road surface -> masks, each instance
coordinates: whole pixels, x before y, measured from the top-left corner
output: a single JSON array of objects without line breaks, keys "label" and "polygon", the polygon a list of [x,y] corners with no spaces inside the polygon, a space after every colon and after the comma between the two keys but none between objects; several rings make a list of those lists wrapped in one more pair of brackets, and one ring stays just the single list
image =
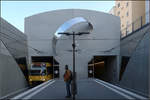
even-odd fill
[{"label": "road surface", "polygon": [[[103,81],[95,79],[85,79],[83,80],[78,80],[77,83],[77,87],[78,91],[76,96],[76,100],[94,100],[111,99],[138,99],[146,99],[143,97],[125,90],[115,86]],[[63,80],[50,80],[52,81],[45,82],[45,83],[38,86],[25,92],[20,94],[13,98],[11,99],[41,99],[58,100],[72,100],[70,99],[72,98],[68,99],[65,98],[66,94],[66,89],[65,84]]]}]

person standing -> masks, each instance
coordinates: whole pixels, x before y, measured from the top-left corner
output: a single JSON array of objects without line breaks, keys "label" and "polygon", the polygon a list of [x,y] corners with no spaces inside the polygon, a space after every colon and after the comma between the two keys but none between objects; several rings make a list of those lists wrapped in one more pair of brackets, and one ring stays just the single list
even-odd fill
[{"label": "person standing", "polygon": [[70,87],[72,79],[72,72],[69,70],[68,65],[65,65],[65,71],[64,76],[64,80],[66,83],[66,88],[67,94],[66,98],[70,98],[71,96]]}]

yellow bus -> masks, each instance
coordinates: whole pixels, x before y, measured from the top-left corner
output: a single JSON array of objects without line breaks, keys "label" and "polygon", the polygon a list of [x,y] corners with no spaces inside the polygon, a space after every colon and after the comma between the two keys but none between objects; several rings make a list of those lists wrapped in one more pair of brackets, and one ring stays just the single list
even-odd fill
[{"label": "yellow bus", "polygon": [[30,86],[34,86],[49,80],[53,78],[53,67],[51,63],[47,62],[32,62],[31,68],[29,72],[29,82]]}]

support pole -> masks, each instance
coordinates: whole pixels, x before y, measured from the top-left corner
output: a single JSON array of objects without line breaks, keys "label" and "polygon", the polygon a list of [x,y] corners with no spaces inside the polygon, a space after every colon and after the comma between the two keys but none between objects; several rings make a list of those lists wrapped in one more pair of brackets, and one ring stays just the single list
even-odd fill
[{"label": "support pole", "polygon": [[75,83],[75,33],[73,31],[73,45],[72,43],[73,51],[73,100],[75,100],[75,93],[76,89],[74,88],[76,88]]},{"label": "support pole", "polygon": [[75,46],[76,48],[75,41],[75,35],[79,35],[78,36],[85,34],[91,34],[88,32],[79,32],[75,34],[75,32],[71,33],[65,32],[61,33],[57,33],[60,34],[64,34],[68,36],[71,35],[73,36],[73,41],[72,45],[73,49],[73,76],[72,89],[73,98],[71,99],[75,100],[75,95],[77,94],[77,90],[76,79],[75,64]]}]

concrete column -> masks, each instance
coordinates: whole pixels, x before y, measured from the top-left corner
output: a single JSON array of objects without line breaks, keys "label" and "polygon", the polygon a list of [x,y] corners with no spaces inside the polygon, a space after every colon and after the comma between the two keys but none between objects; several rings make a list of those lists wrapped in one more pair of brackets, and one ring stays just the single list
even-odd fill
[{"label": "concrete column", "polygon": [[[150,50],[150,46],[148,46],[148,52],[149,50],[148,55],[149,53],[148,60],[148,69],[149,73],[148,71],[149,75],[148,74],[149,79],[148,77],[149,81],[148,80],[149,83],[147,84],[150,84]],[[149,86],[149,99],[150,97],[150,85]],[[149,3],[150,3],[150,2],[149,1]],[[150,34],[149,35],[150,37]]]},{"label": "concrete column", "polygon": [[2,44],[0,39],[0,54],[1,52],[1,44]]},{"label": "concrete column", "polygon": [[120,68],[120,55],[117,55],[117,59],[116,57],[117,61],[117,65],[116,63],[117,67],[117,83],[119,80]]}]

